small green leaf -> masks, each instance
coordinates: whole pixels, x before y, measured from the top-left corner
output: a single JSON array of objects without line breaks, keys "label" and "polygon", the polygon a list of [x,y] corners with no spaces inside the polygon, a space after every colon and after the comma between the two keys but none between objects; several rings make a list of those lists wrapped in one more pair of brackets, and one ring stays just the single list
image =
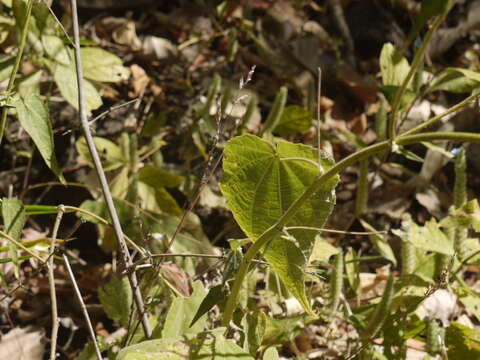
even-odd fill
[{"label": "small green leaf", "polygon": [[[319,157],[317,150],[309,146],[280,141],[275,146],[257,137],[250,135],[244,135],[230,140],[225,149],[224,168],[224,178],[221,184],[221,188],[234,217],[246,235],[254,241],[280,218],[290,206],[318,176],[318,168],[315,164]],[[315,232],[304,230],[289,231],[295,240],[275,239],[266,247],[265,257],[274,267],[289,290],[300,301],[307,311],[311,311],[304,293],[304,269],[310,256],[314,244]],[[338,181],[338,177],[333,177],[324,183],[316,193],[306,202],[287,226],[301,226],[322,227],[335,202],[334,189]],[[322,168],[326,171],[333,166],[333,160],[328,154],[320,152]]]},{"label": "small green leaf", "polygon": [[175,188],[181,185],[185,179],[183,176],[176,175],[168,172],[162,169],[151,166],[144,166],[139,173],[139,181],[140,181],[150,186],[155,188],[160,187],[170,187]]},{"label": "small green leaf", "polygon": [[2,82],[10,77],[11,73],[13,70],[14,65],[15,61],[15,57],[13,56],[6,56],[0,60],[0,82]]},{"label": "small green leaf", "polygon": [[196,313],[198,312],[200,306],[206,295],[206,292],[201,281],[196,281],[193,285],[193,291],[191,297],[178,297],[174,299],[170,308],[163,326],[162,339],[175,338],[188,334],[195,334],[201,331],[205,328],[207,319],[205,315],[202,316],[191,326]]},{"label": "small green leaf", "polygon": [[109,318],[127,327],[132,307],[132,291],[127,277],[118,278],[114,274],[107,283],[98,290],[98,295],[101,303],[105,311]]},{"label": "small green leaf", "polygon": [[293,135],[306,131],[311,127],[313,117],[311,113],[300,106],[294,105],[285,108],[281,116],[279,121],[273,131],[273,132],[282,136]]},{"label": "small green leaf", "polygon": [[332,245],[325,239],[319,236],[316,236],[314,246],[311,253],[309,261],[311,263],[316,261],[321,262],[325,262],[325,263],[329,262],[330,257],[338,253],[341,249]]},{"label": "small green leaf", "polygon": [[224,286],[222,285],[218,285],[211,288],[208,293],[202,301],[199,307],[190,324],[190,328],[204,315],[215,306],[226,299],[226,297],[228,294]]},{"label": "small green leaf", "polygon": [[186,338],[170,338],[146,341],[126,347],[120,351],[116,358],[118,360],[182,360],[186,359],[195,360],[253,360],[253,358],[232,341],[224,338],[221,334],[225,329],[217,329],[220,331],[213,331],[208,334],[198,334],[195,338],[190,340]]},{"label": "small green leaf", "polygon": [[83,66],[85,78],[95,81],[102,82],[117,82],[128,79],[130,75],[130,70],[122,65],[122,61],[119,57],[109,52],[97,47],[87,47],[81,49],[82,64]]},{"label": "small green leaf", "polygon": [[[78,110],[78,89],[76,72],[72,63],[68,66],[63,65],[55,62],[46,62],[62,95],[68,103]],[[99,93],[93,84],[88,80],[84,79],[83,81],[86,107],[88,113],[98,108],[102,105],[102,100]]]},{"label": "small green leaf", "polygon": [[275,347],[270,347],[264,352],[263,359],[264,360],[278,360],[279,358],[278,352]]},{"label": "small green leaf", "polygon": [[[105,171],[109,171],[117,169],[123,166],[127,165],[127,161],[124,156],[120,148],[116,144],[109,140],[104,138],[98,137],[94,137],[93,139],[100,158]],[[76,142],[76,146],[77,150],[81,156],[85,159],[89,166],[93,168],[94,166],[86,141],[84,137],[82,137]]]},{"label": "small green leaf", "polygon": [[[3,198],[2,203],[2,214],[4,225],[5,232],[17,241],[20,240],[21,234],[26,221],[25,210],[22,201],[17,198]],[[18,262],[19,258],[17,252],[18,250],[16,245],[10,242],[9,243],[9,247],[13,262],[15,265],[15,274],[18,278],[19,271],[18,270]]]},{"label": "small green leaf", "polygon": [[454,252],[453,244],[446,236],[435,219],[432,219],[425,224],[425,226],[420,226],[416,224],[410,219],[404,220],[402,224],[403,230],[393,230],[392,232],[417,248],[452,256]]},{"label": "small green leaf", "polygon": [[380,59],[380,65],[383,83],[383,85],[388,86],[401,86],[401,85],[408,74],[410,70],[410,66],[406,58],[390,43],[386,43],[383,47],[381,52]]},{"label": "small green leaf", "polygon": [[43,48],[49,57],[56,62],[68,67],[73,60],[73,54],[64,43],[62,39],[57,36],[51,35],[43,35],[41,39],[42,39]]},{"label": "small green leaf", "polygon": [[480,86],[480,73],[471,70],[458,68],[447,68],[442,71],[435,79],[427,91],[428,92],[438,91],[442,90],[454,93],[469,93]]},{"label": "small green leaf", "polygon": [[262,344],[263,337],[265,333],[267,319],[265,313],[260,311],[255,311],[247,314],[244,318],[244,330],[246,335],[245,340],[244,349],[248,350],[251,355],[255,356],[258,350]]},{"label": "small green leaf", "polygon": [[[392,249],[387,240],[386,240],[379,234],[368,235],[372,243],[379,253],[386,259],[392,262],[396,267],[397,261],[395,255]],[[371,232],[376,232],[376,229],[365,221],[361,219],[359,220],[366,231]]]},{"label": "small green leaf", "polygon": [[22,126],[32,139],[40,153],[46,164],[59,179],[64,184],[65,180],[57,163],[54,150],[55,150],[53,138],[53,133],[47,108],[43,101],[36,95],[31,95],[25,98],[17,97],[15,98],[13,103],[16,108],[19,120]]},{"label": "small green leaf", "polygon": [[265,122],[263,130],[261,132],[260,136],[267,132],[271,132],[275,129],[281,118],[285,107],[288,91],[287,87],[282,87],[276,97],[269,114]]}]

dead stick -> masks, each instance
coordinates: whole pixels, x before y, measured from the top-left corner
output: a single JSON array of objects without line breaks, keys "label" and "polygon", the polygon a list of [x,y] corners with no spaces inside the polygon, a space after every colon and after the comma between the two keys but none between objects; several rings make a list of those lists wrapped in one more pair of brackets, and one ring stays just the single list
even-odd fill
[{"label": "dead stick", "polygon": [[[108,211],[111,217],[121,256],[126,268],[130,267],[132,263],[131,257],[128,248],[124,239],[123,233],[118,215],[114,205],[113,200],[103,168],[91,134],[86,112],[86,105],[84,95],[83,74],[80,51],[79,27],[76,0],[71,0],[72,16],[74,35],[74,45],[75,60],[78,88],[78,105],[80,118],[87,145],[89,149],[99,181],[101,185]],[[148,340],[151,336],[152,332],[145,309],[141,292],[138,284],[138,280],[135,272],[131,272],[128,276],[130,284],[134,294],[134,299],[142,324],[145,336]]]}]

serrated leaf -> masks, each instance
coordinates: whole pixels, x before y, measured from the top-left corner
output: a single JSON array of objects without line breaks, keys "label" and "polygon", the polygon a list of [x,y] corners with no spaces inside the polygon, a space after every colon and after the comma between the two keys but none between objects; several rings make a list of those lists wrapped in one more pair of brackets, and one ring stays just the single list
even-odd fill
[{"label": "serrated leaf", "polygon": [[[224,168],[224,178],[221,184],[221,188],[234,217],[246,235],[254,241],[280,218],[290,206],[318,176],[318,167],[314,163],[319,160],[317,150],[309,146],[282,141],[278,142],[275,146],[255,136],[244,135],[230,140],[225,149]],[[267,247],[265,257],[278,273],[290,292],[297,298],[307,311],[311,311],[305,293],[303,271],[310,256],[314,243],[315,233],[307,230],[293,230],[289,231],[297,243],[280,238],[274,239]],[[324,183],[316,194],[308,199],[287,226],[303,226],[322,227],[334,206],[335,200],[334,189],[338,181],[338,177],[334,177]],[[325,171],[333,166],[333,160],[328,154],[320,152],[321,164]]]},{"label": "serrated leaf", "polygon": [[448,239],[436,221],[433,218],[423,226],[419,226],[410,219],[406,220],[402,223],[402,227],[405,230],[393,230],[392,232],[396,235],[402,238],[402,240],[407,241],[416,247],[423,250],[430,251],[447,255],[454,255],[454,250],[453,243]]},{"label": "serrated leaf", "polygon": [[279,121],[276,126],[273,130],[273,132],[282,136],[293,135],[306,131],[311,127],[313,117],[311,113],[303,108],[294,104],[293,106],[289,106],[284,109]]},{"label": "serrated leaf", "polygon": [[[93,139],[100,158],[105,171],[109,171],[114,170],[127,165],[127,161],[124,156],[120,148],[116,144],[109,140],[104,138],[98,137],[94,137]],[[89,150],[84,137],[81,137],[76,143],[76,147],[79,154],[83,157],[90,167],[94,167],[93,161]]]},{"label": "serrated leaf", "polygon": [[132,308],[132,291],[127,277],[118,278],[114,274],[107,283],[98,290],[99,299],[108,317],[124,326],[127,326]]},{"label": "serrated leaf", "polygon": [[[22,231],[26,221],[26,216],[24,207],[22,201],[17,198],[2,198],[2,214],[4,227],[4,231],[14,239],[18,241],[21,237]],[[15,274],[18,278],[19,271],[18,270],[18,262],[19,258],[17,252],[17,246],[9,241],[8,243],[13,262],[15,265]]]},{"label": "serrated leaf", "polygon": [[96,81],[103,82],[117,82],[128,79],[130,75],[130,70],[123,66],[122,60],[117,56],[109,52],[97,47],[87,47],[85,48],[81,48],[82,66],[83,64],[84,74],[85,78]]},{"label": "serrated leaf", "polygon": [[32,139],[40,153],[46,164],[63,184],[65,180],[57,163],[54,150],[55,150],[54,144],[52,127],[50,121],[47,107],[43,101],[36,95],[33,94],[25,98],[19,97],[14,98],[13,104],[17,110],[18,118],[22,126]]},{"label": "serrated leaf", "polygon": [[[78,110],[78,91],[77,78],[73,64],[71,63],[67,66],[54,62],[46,62],[62,95],[68,103]],[[98,108],[102,105],[102,100],[99,93],[93,84],[88,80],[83,80],[86,109],[88,113]]]},{"label": "serrated leaf", "polygon": [[386,43],[383,47],[381,52],[380,59],[380,65],[383,83],[384,86],[401,86],[408,73],[410,69],[410,66],[406,58],[390,43]]},{"label": "serrated leaf", "polygon": [[480,208],[477,199],[472,199],[460,208],[454,210],[450,212],[449,216],[445,218],[440,222],[440,226],[447,227],[473,228],[476,232],[480,232]]},{"label": "serrated leaf", "polygon": [[202,302],[206,295],[206,292],[203,285],[200,281],[196,281],[193,285],[193,291],[191,297],[178,297],[173,300],[169,310],[163,327],[162,336],[163,339],[172,338],[176,338],[188,334],[195,334],[202,331],[206,325],[206,316],[201,316],[191,327],[190,325]]},{"label": "serrated leaf", "polygon": [[140,181],[150,186],[155,188],[160,187],[170,187],[175,188],[181,185],[185,179],[183,176],[176,175],[168,172],[162,169],[151,166],[144,166],[139,172],[139,181]]}]

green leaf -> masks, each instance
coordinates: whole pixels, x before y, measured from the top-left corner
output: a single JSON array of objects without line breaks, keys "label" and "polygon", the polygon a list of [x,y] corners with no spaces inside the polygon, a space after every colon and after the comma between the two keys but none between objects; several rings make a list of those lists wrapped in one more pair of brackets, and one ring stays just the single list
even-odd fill
[{"label": "green leaf", "polygon": [[[3,198],[2,203],[2,214],[5,232],[17,241],[20,240],[21,234],[26,221],[26,216],[24,207],[22,201],[17,198]],[[8,243],[13,262],[15,265],[15,274],[18,278],[18,261],[17,246],[9,241]]]},{"label": "green leaf", "polygon": [[[379,234],[369,235],[370,240],[379,253],[386,259],[392,262],[396,267],[397,261],[395,255],[392,249],[387,240],[386,240]],[[359,219],[362,225],[366,231],[372,232],[376,232],[376,229],[365,221],[361,219]]]},{"label": "green leaf", "polygon": [[202,302],[206,295],[206,292],[203,285],[200,281],[196,281],[193,285],[193,291],[191,297],[178,297],[174,299],[170,308],[163,326],[162,339],[175,338],[188,334],[196,334],[200,332],[205,328],[207,319],[205,315],[201,317],[191,326],[190,325]]},{"label": "green leaf", "polygon": [[[116,144],[109,140],[104,138],[98,137],[94,137],[93,139],[100,158],[105,171],[109,171],[114,170],[127,165],[127,161],[124,156],[120,148]],[[76,143],[76,148],[79,153],[86,161],[90,167],[94,168],[93,160],[91,157],[86,141],[84,137],[81,137]]]},{"label": "green leaf", "polygon": [[[315,164],[319,157],[316,149],[305,145],[281,141],[275,146],[257,137],[250,135],[244,135],[230,140],[225,149],[224,168],[224,178],[221,184],[221,188],[234,217],[246,235],[254,241],[280,218],[290,206],[318,176],[318,168]],[[287,241],[281,238],[274,239],[266,248],[265,257],[278,273],[290,292],[297,298],[307,311],[310,311],[304,288],[304,269],[309,258],[314,244],[315,232],[304,230],[289,231],[295,240]],[[334,206],[335,200],[334,190],[339,178],[334,177],[329,180],[308,200],[303,205],[287,226],[301,226],[322,227]],[[320,152],[321,167],[326,171],[333,166],[333,160],[328,154]]]},{"label": "green leaf", "polygon": [[450,212],[449,216],[445,218],[440,222],[440,226],[446,227],[471,228],[475,230],[476,232],[480,232],[480,208],[477,199],[472,199],[465,204],[461,207]]},{"label": "green leaf", "polygon": [[128,79],[130,75],[130,70],[122,65],[122,61],[119,57],[109,52],[97,47],[87,47],[85,48],[81,48],[81,55],[85,78],[96,81],[103,82],[117,82]]},{"label": "green leaf", "polygon": [[248,314],[244,318],[244,323],[245,339],[245,343],[244,348],[247,349],[252,356],[256,356],[255,355],[262,344],[263,337],[265,333],[267,318],[264,312],[256,311]]},{"label": "green leaf", "polygon": [[176,175],[168,172],[162,169],[151,166],[144,166],[139,172],[139,181],[140,181],[150,186],[155,188],[162,187],[170,187],[175,188],[181,185],[185,179],[183,176]]},{"label": "green leaf", "polygon": [[309,263],[316,261],[321,262],[325,262],[325,263],[329,262],[330,257],[338,253],[341,249],[332,245],[325,239],[319,236],[316,236],[314,246],[310,256]]},{"label": "green leaf", "polygon": [[445,340],[447,349],[447,354],[449,359],[475,359],[480,358],[480,333],[477,331],[459,323],[453,322],[446,330]]},{"label": "green leaf", "polygon": [[43,71],[39,70],[22,78],[17,81],[18,92],[22,98],[26,98],[31,95],[40,95],[40,84],[41,78]]},{"label": "green leaf", "polygon": [[396,50],[391,43],[386,43],[383,47],[381,52],[380,59],[380,65],[383,83],[383,85],[388,86],[401,86],[404,80],[407,76],[410,69],[410,66],[407,60],[400,51]]},{"label": "green leaf", "polygon": [[225,329],[218,329],[219,331],[208,334],[199,334],[196,339],[189,340],[184,338],[162,339],[146,341],[125,348],[120,351],[117,356],[116,360],[182,360],[186,359],[195,360],[253,360],[253,358],[232,341],[224,338],[219,332]]},{"label": "green leaf", "polygon": [[14,66],[15,58],[14,56],[9,56],[2,58],[0,61],[0,82],[2,82],[10,77],[12,71]]},{"label": "green leaf", "polygon": [[293,135],[306,131],[311,127],[313,117],[311,113],[303,108],[296,105],[285,107],[279,121],[273,131],[275,133],[282,136]]},{"label": "green leaf", "polygon": [[270,347],[265,351],[263,356],[263,360],[278,360],[279,358],[278,352],[275,347]]},{"label": "green leaf", "polygon": [[98,290],[98,295],[101,303],[105,311],[109,318],[127,327],[132,307],[132,291],[127,277],[125,276],[120,278],[114,275],[113,275],[107,283]]},{"label": "green leaf", "polygon": [[[77,78],[74,65],[71,63],[67,66],[54,62],[46,62],[62,95],[68,103],[78,110],[78,91]],[[83,79],[85,101],[88,114],[102,105],[102,100],[99,93],[93,84],[89,80]]]},{"label": "green leaf", "polygon": [[469,93],[480,86],[480,73],[471,70],[458,68],[447,68],[442,71],[435,79],[431,86],[428,88],[427,92],[439,91],[442,90],[454,93]]},{"label": "green leaf", "polygon": [[273,104],[270,112],[265,122],[263,130],[261,132],[262,136],[264,132],[271,132],[275,129],[281,118],[284,110],[288,92],[288,90],[286,87],[282,87],[277,95]]},{"label": "green leaf", "polygon": [[23,128],[30,136],[35,144],[46,164],[59,179],[64,184],[65,180],[57,163],[54,150],[53,133],[49,117],[48,110],[44,102],[36,95],[33,94],[25,98],[19,97],[15,97],[13,104],[16,108],[19,120]]},{"label": "green leaf", "polygon": [[228,293],[223,285],[218,285],[211,288],[208,293],[202,301],[199,306],[197,311],[192,320],[190,324],[190,327],[194,325],[199,319],[215,306],[221,302],[225,300]]},{"label": "green leaf", "polygon": [[43,48],[49,57],[56,62],[68,67],[73,60],[73,52],[69,51],[69,49],[64,43],[62,39],[57,36],[51,35],[43,35],[41,39],[42,39]]},{"label": "green leaf", "polygon": [[403,230],[393,230],[392,232],[403,240],[407,241],[417,248],[425,250],[452,256],[454,253],[454,249],[453,244],[446,236],[435,219],[432,219],[425,224],[425,226],[420,226],[416,224],[410,219],[403,221],[402,226]]}]

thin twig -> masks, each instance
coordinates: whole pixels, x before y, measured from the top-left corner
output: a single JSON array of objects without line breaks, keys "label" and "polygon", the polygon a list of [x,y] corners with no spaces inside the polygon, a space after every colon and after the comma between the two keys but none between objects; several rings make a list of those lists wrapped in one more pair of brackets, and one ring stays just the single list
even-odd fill
[{"label": "thin twig", "polygon": [[[76,0],[71,0],[71,5],[74,35],[74,43],[75,63],[78,87],[78,105],[80,118],[82,125],[84,134],[102,190],[108,210],[112,220],[114,232],[117,239],[118,245],[122,259],[126,268],[130,267],[132,263],[131,257],[127,246],[124,237],[120,222],[102,165],[92,137],[85,109],[86,109],[84,94],[82,62],[80,52],[80,41],[77,8]],[[135,272],[131,272],[128,277],[134,294],[134,298],[138,313],[141,320],[145,336],[148,340],[151,336],[152,332],[145,309],[141,292],[138,284],[138,280]]]},{"label": "thin twig", "polygon": [[5,233],[2,231],[0,231],[0,237],[3,237],[15,244],[15,245],[19,247],[30,255],[37,259],[38,260],[43,264],[45,264],[46,260],[45,260],[41,257],[29,249],[20,242],[16,240],[9,235]]},{"label": "thin twig", "polygon": [[96,354],[98,360],[102,360],[102,356],[97,342],[96,337],[89,315],[77,283],[75,278],[67,256],[63,253],[63,260],[73,286],[75,294],[80,305],[89,331],[90,336],[94,346]]},{"label": "thin twig", "polygon": [[54,260],[55,246],[58,230],[64,213],[64,209],[63,205],[59,205],[57,214],[53,229],[52,234],[49,252],[49,258],[47,264],[49,285],[50,289],[51,310],[52,314],[52,324],[51,339],[50,360],[56,360],[56,351],[58,332],[59,324],[57,302],[54,274]]},{"label": "thin twig", "polygon": [[288,226],[290,227],[285,227],[284,230],[309,230],[313,231],[324,232],[340,234],[345,234],[365,236],[372,235],[386,234],[388,232],[386,231],[381,231],[363,232],[345,231],[330,229],[319,228],[315,227],[303,226]]}]

